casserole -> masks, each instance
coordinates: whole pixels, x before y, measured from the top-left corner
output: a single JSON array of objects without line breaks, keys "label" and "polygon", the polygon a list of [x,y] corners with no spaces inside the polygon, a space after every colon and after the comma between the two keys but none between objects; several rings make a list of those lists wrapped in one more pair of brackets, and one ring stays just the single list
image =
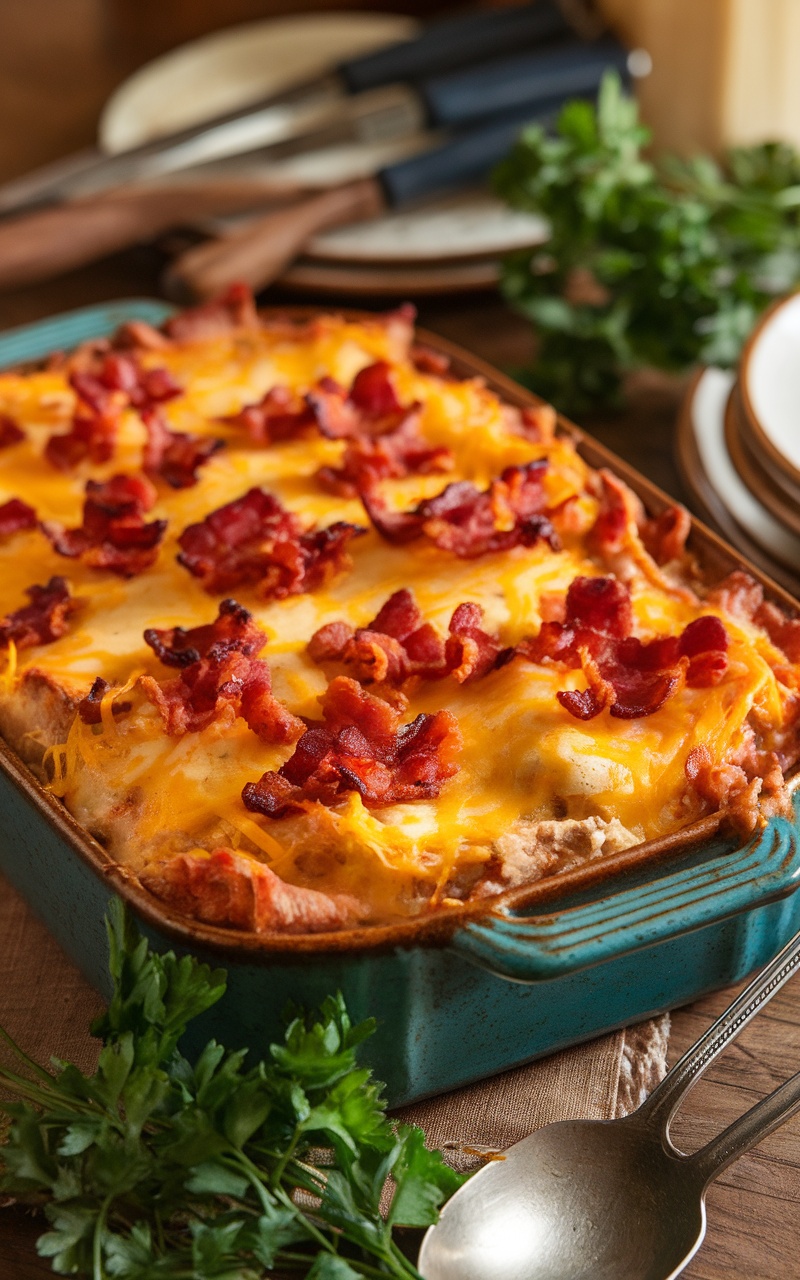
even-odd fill
[{"label": "casserole", "polygon": [[[105,952],[100,921],[103,902],[111,891],[121,892],[153,938],[217,956],[230,970],[232,991],[217,1013],[217,1030],[231,1043],[256,1043],[271,1033],[288,998],[309,1005],[340,986],[355,1016],[377,1015],[380,1024],[371,1059],[395,1103],[455,1086],[681,1001],[741,975],[760,961],[794,928],[797,850],[793,823],[779,816],[739,851],[714,837],[716,817],[703,818],[692,830],[642,845],[546,882],[511,891],[490,903],[459,904],[427,918],[365,929],[283,938],[231,933],[181,919],[150,896],[64,813],[7,752],[3,782],[3,865],[94,983],[102,982]],[[669,501],[601,448],[577,434],[582,454],[594,468],[610,463],[657,515]],[[425,338],[452,356],[456,373],[482,374],[513,405],[535,404],[534,398],[445,343]],[[692,536],[709,578],[721,577],[738,562],[719,541],[698,526]],[[13,338],[13,359],[34,358],[42,352],[36,328]],[[46,349],[75,343],[69,320],[55,338],[50,329]],[[93,332],[114,327],[95,314]],[[522,921],[508,912],[538,912]]]}]

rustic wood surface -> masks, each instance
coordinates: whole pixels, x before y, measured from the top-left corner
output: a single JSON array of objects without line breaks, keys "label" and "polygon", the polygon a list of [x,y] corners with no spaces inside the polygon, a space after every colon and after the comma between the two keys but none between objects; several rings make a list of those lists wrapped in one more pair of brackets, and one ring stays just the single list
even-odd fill
[{"label": "rustic wood surface", "polygon": [[[5,5],[4,39],[0,47],[0,108],[4,126],[0,140],[0,179],[90,140],[95,117],[104,96],[120,76],[119,64],[100,23],[106,8],[97,0],[34,0],[32,4]],[[686,1272],[687,1280],[789,1280],[800,1275],[800,1119],[795,1119],[728,1170],[708,1194],[709,1235],[700,1253]],[[797,982],[779,995],[708,1074],[689,1099],[674,1129],[677,1142],[687,1150],[695,1149],[793,1071],[800,1062],[800,986]],[[0,329],[89,303],[128,296],[156,295],[165,257],[157,248],[139,248],[53,281],[0,296]],[[684,498],[672,456],[672,437],[680,387],[651,378],[636,385],[628,412],[584,424],[605,442],[672,494]],[[428,300],[420,306],[420,322],[471,349],[484,358],[510,370],[524,364],[531,351],[530,331],[491,293],[453,299]],[[53,1273],[35,1254],[35,1240],[42,1228],[41,1220],[14,1208],[0,1210],[0,1280],[39,1280]],[[718,993],[674,1014],[670,1056],[674,1060],[724,1007],[731,993]],[[172,7],[164,0],[158,11],[165,16]]]}]

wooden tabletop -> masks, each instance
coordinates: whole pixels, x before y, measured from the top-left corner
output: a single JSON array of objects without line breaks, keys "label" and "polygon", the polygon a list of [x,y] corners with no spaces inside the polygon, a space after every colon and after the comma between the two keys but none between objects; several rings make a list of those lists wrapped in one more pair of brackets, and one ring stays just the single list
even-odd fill
[{"label": "wooden tabletop", "polygon": [[[101,0],[37,0],[37,4],[8,6],[0,55],[0,95],[4,127],[0,141],[0,179],[91,140],[94,120],[105,95],[121,75],[120,55],[103,35],[102,16],[121,7]],[[728,1170],[708,1193],[708,1237],[698,1256],[684,1274],[691,1280],[787,1280],[800,1274],[800,1119],[795,1119]],[[696,1148],[791,1073],[800,1061],[800,983],[795,979],[714,1066],[689,1099],[673,1131],[677,1142],[687,1151]],[[157,296],[163,256],[156,250],[141,247],[43,285],[0,296],[0,329],[112,297]],[[626,413],[582,423],[603,441],[667,491],[685,500],[672,455],[673,430],[681,386],[655,378],[638,382]],[[419,308],[421,323],[506,369],[522,366],[531,355],[531,332],[492,293],[425,301]],[[35,1240],[42,1228],[41,1220],[13,1208],[0,1211],[0,1280],[39,1280],[53,1273],[35,1256]],[[674,1014],[670,1056],[674,1060],[726,1004],[731,993],[718,993]],[[170,6],[164,0],[156,6],[161,18]]]}]

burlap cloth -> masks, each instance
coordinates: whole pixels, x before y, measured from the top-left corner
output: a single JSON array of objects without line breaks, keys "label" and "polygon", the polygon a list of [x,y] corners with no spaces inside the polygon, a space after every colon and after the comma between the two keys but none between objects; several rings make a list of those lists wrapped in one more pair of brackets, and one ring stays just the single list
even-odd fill
[{"label": "burlap cloth", "polygon": [[[504,1148],[550,1121],[579,1117],[605,1119],[629,1113],[641,1103],[665,1072],[670,1016],[665,1016],[606,1036],[488,1080],[403,1109],[398,1115],[423,1127],[430,1144],[444,1148],[451,1162],[464,1169],[479,1160],[478,1152]],[[102,1001],[8,883],[0,877],[0,1023],[35,1060],[46,1064],[52,1054],[75,1062],[85,1070],[93,1066],[99,1046],[88,1034],[89,1021],[102,1009]]]}]

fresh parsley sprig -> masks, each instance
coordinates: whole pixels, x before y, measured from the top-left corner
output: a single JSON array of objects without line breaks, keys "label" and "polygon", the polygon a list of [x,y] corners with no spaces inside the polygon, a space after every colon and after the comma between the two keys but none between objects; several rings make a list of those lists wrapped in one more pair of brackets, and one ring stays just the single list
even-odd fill
[{"label": "fresh parsley sprig", "polygon": [[[37,1245],[57,1273],[90,1276],[94,1280],[258,1280],[266,1273],[301,1271],[311,1280],[356,1280],[360,1277],[418,1278],[419,1274],[397,1246],[394,1226],[425,1226],[436,1220],[441,1203],[463,1180],[425,1145],[421,1130],[389,1121],[379,1085],[357,1062],[358,1047],[375,1030],[373,1021],[352,1026],[341,996],[329,997],[315,1016],[297,1013],[288,1024],[283,1043],[270,1046],[267,1058],[249,1066],[245,1051],[230,1051],[211,1040],[192,1062],[177,1047],[188,1024],[224,996],[226,975],[191,958],[153,952],[117,901],[107,918],[113,995],[108,1010],[91,1028],[104,1042],[92,1076],[56,1059],[48,1072],[27,1057],[3,1030],[0,1037],[13,1066],[0,1068],[0,1091],[13,1098],[0,1104],[12,1119],[6,1144],[0,1150],[0,1189],[44,1207],[51,1226]],[[381,1199],[388,1177],[395,1187],[387,1217],[381,1215]]]},{"label": "fresh parsley sprig", "polygon": [[513,207],[543,213],[550,225],[550,240],[541,249],[515,252],[504,263],[502,287],[507,300],[533,322],[539,338],[537,360],[524,379],[563,409],[583,409],[616,399],[625,370],[647,365],[675,371],[698,361],[731,365],[760,312],[775,297],[800,281],[800,154],[781,142],[730,150],[720,163],[706,155],[685,161],[673,156],[651,163],[642,153],[651,136],[640,122],[635,102],[624,94],[617,76],[609,73],[604,80],[596,107],[585,101],[573,101],[562,110],[554,135],[537,126],[528,127],[494,176],[495,189]]}]

